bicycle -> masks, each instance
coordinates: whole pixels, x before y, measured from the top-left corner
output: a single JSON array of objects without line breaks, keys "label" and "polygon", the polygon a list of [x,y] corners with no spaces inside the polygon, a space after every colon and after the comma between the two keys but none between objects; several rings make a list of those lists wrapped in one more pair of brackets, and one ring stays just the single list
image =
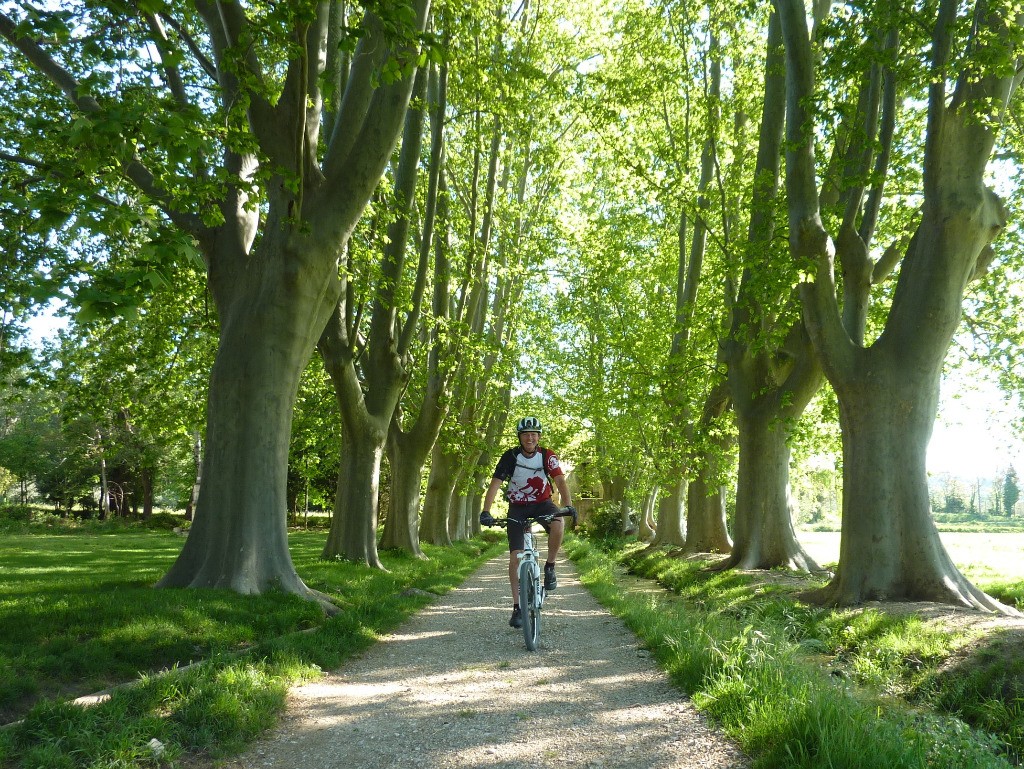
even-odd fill
[{"label": "bicycle", "polygon": [[518,554],[519,563],[518,572],[520,609],[522,614],[522,629],[527,650],[536,651],[539,644],[541,621],[541,611],[546,594],[542,583],[539,553],[532,528],[534,523],[549,523],[559,517],[575,517],[574,512],[567,508],[563,508],[557,513],[529,517],[522,521],[507,518],[494,520],[493,526],[506,527],[510,525],[520,525],[524,527],[524,546],[522,552]]}]

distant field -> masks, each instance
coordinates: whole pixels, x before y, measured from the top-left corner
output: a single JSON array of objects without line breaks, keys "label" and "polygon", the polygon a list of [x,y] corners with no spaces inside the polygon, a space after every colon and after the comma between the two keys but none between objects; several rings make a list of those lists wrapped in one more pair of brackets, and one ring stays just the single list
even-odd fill
[{"label": "distant field", "polygon": [[[962,533],[944,532],[940,535],[955,564],[972,580],[1024,580],[1024,533]],[[821,565],[834,564],[839,560],[839,536],[838,532],[797,531],[798,539],[812,557]]]}]

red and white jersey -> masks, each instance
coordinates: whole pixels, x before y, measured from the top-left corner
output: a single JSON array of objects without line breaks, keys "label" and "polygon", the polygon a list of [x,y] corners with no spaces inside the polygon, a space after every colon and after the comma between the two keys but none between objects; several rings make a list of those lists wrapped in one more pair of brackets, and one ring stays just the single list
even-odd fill
[{"label": "red and white jersey", "polygon": [[506,499],[513,504],[529,504],[545,502],[551,499],[553,490],[549,479],[563,474],[558,458],[554,453],[542,447],[538,447],[532,456],[526,456],[520,448],[511,449],[505,452],[499,460],[493,476],[507,482]]}]

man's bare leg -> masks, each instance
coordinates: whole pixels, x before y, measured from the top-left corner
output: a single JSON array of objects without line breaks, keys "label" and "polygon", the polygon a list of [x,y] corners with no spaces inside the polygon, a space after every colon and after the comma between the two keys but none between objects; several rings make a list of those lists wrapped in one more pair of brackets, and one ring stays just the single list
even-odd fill
[{"label": "man's bare leg", "polygon": [[510,581],[513,605],[517,604],[519,599],[519,586],[518,573],[519,561],[518,554],[522,554],[523,550],[517,550],[510,553],[509,568],[509,577]]},{"label": "man's bare leg", "polygon": [[548,550],[547,563],[554,563],[563,540],[564,534],[564,518],[557,518],[552,521],[548,535]]}]

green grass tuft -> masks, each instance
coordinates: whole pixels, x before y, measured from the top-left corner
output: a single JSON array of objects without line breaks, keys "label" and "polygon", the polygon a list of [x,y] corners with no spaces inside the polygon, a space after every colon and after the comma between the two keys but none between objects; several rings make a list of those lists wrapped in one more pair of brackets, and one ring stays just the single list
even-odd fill
[{"label": "green grass tuft", "polygon": [[[923,625],[917,617],[897,618],[878,612],[831,611],[799,604],[784,587],[759,584],[745,574],[701,572],[702,564],[635,547],[610,555],[586,540],[572,539],[566,547],[580,569],[583,582],[599,600],[634,630],[677,686],[690,693],[698,707],[723,726],[753,758],[754,766],[769,769],[883,769],[929,767],[984,769],[1011,766],[1004,753],[1006,733],[995,736],[973,728],[954,716],[916,708],[890,694],[912,692],[958,643]],[[626,567],[648,579],[655,579],[669,589],[656,593],[626,572]]]}]

